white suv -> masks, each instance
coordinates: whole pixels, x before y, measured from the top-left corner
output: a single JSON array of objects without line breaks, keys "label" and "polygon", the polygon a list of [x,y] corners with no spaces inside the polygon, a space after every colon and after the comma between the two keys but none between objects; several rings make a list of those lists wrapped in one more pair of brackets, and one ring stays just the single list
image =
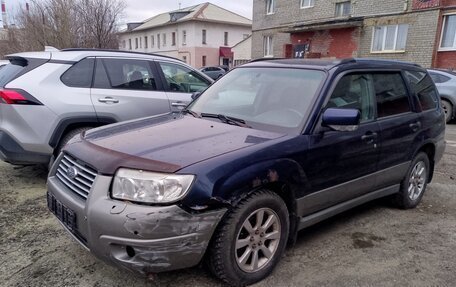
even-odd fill
[{"label": "white suv", "polygon": [[191,94],[205,90],[213,80],[177,59],[157,55],[105,50],[75,49],[67,49],[62,51],[22,53],[7,56],[9,63],[0,70],[0,159],[13,164],[29,164],[48,163],[60,150],[63,145],[76,134],[90,128],[126,120],[168,113],[177,112],[191,102]]}]

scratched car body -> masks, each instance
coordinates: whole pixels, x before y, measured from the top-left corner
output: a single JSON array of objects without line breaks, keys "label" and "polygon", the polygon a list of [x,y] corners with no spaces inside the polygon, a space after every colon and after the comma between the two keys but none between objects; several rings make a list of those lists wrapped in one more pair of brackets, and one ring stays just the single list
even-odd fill
[{"label": "scratched car body", "polygon": [[215,276],[232,285],[248,285],[263,279],[270,274],[281,258],[287,243],[293,243],[299,230],[365,202],[387,196],[398,206],[405,209],[417,206],[432,178],[434,165],[441,158],[444,148],[444,115],[434,83],[425,70],[413,64],[376,60],[348,59],[339,61],[275,60],[256,61],[233,70],[209,88],[180,114],[172,114],[121,123],[89,131],[72,140],[63,150],[50,172],[48,182],[48,206],[68,232],[82,245],[104,261],[145,275],[194,266],[204,261]]}]

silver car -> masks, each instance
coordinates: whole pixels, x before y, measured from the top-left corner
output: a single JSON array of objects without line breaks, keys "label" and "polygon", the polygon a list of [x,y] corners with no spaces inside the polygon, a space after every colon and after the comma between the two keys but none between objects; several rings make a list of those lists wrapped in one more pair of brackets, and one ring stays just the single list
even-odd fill
[{"label": "silver car", "polygon": [[50,162],[73,136],[85,130],[107,124],[143,117],[178,112],[190,102],[192,94],[206,89],[212,82],[210,78],[177,59],[156,55],[126,52],[85,49],[68,49],[63,50],[14,54],[7,57],[10,62],[0,70],[0,159],[13,164],[45,164]]},{"label": "silver car", "polygon": [[442,107],[445,112],[447,122],[451,121],[452,119],[456,117],[456,72],[445,70],[428,70],[430,75],[434,81],[441,97]]}]

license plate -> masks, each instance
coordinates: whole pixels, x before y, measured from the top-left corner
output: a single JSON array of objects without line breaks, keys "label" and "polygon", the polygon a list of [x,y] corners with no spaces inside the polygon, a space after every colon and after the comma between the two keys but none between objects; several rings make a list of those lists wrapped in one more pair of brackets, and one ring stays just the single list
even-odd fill
[{"label": "license plate", "polygon": [[47,202],[49,210],[59,219],[59,221],[63,223],[65,227],[67,227],[71,232],[75,232],[77,227],[76,224],[76,214],[72,210],[68,208],[59,201],[52,195],[48,193],[47,194]]}]

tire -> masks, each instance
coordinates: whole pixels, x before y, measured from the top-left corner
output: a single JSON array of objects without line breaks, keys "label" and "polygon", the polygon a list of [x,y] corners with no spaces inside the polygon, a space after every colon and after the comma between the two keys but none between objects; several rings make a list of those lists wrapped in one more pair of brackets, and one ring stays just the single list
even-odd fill
[{"label": "tire", "polygon": [[[283,255],[288,237],[289,227],[289,216],[287,208],[282,198],[275,193],[267,190],[260,190],[243,199],[239,204],[229,211],[219,226],[211,242],[207,259],[210,270],[217,277],[232,286],[243,286],[252,284],[266,278],[273,270]],[[260,228],[256,229],[257,221],[261,214],[263,214]],[[252,227],[250,233],[245,227]],[[254,260],[256,254],[258,260]]]},{"label": "tire", "polygon": [[445,113],[445,119],[446,123],[450,122],[453,117],[453,107],[451,103],[449,101],[445,100],[441,100],[442,108]]},{"label": "tire", "polygon": [[403,209],[408,209],[415,208],[420,202],[425,192],[427,185],[430,173],[430,165],[428,156],[425,152],[420,152],[413,160],[405,177],[401,183],[401,188],[399,193],[394,197],[393,201],[396,206]]},{"label": "tire", "polygon": [[50,170],[54,162],[56,157],[58,156],[65,145],[75,136],[83,132],[92,128],[94,127],[81,127],[69,131],[65,133],[63,137],[60,140],[57,146],[54,150],[54,152],[52,156],[48,165],[48,169]]}]

